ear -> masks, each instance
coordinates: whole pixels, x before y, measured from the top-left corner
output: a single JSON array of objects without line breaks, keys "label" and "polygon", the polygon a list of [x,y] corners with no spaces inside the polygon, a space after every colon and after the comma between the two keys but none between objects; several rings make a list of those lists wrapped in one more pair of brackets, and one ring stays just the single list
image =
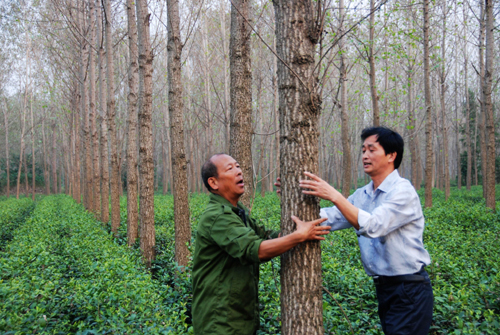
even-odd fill
[{"label": "ear", "polygon": [[208,183],[213,190],[218,190],[219,186],[218,188],[218,182],[216,178],[215,177],[211,177],[207,179]]},{"label": "ear", "polygon": [[397,154],[398,153],[394,152],[389,154],[388,153],[389,162],[394,162],[396,158]]}]

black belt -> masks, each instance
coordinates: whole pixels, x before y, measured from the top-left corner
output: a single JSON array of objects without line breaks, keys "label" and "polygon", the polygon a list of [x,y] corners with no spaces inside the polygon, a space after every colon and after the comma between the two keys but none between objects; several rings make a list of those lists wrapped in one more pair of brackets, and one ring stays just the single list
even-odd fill
[{"label": "black belt", "polygon": [[423,282],[425,281],[425,277],[421,275],[401,275],[397,276],[373,276],[373,281],[375,285],[396,284],[404,282]]}]

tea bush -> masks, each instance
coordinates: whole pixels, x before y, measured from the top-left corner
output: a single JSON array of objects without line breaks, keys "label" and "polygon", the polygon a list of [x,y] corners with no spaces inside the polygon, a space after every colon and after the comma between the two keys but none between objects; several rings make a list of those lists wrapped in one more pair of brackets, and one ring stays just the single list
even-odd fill
[{"label": "tea bush", "polygon": [[21,223],[25,221],[26,217],[30,215],[33,210],[35,206],[34,202],[29,198],[16,199],[14,198],[10,198],[0,202],[0,252],[10,240],[12,240],[14,231]]},{"label": "tea bush", "polygon": [[14,238],[1,255],[0,260],[1,275],[0,280],[0,332],[7,334],[43,333],[48,334],[161,334],[180,333],[177,328],[184,320],[172,318],[166,308],[169,295],[164,293],[169,288],[153,283],[141,263],[139,254],[117,244],[113,238],[91,214],[87,213],[69,197],[61,195],[44,198],[38,205],[32,217],[17,230]]}]

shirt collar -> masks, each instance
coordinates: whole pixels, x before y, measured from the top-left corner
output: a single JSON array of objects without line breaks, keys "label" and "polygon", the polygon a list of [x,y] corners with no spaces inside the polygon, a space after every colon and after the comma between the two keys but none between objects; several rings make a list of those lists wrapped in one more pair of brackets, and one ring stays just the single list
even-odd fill
[{"label": "shirt collar", "polygon": [[388,175],[379,186],[378,189],[379,189],[384,192],[387,193],[397,181],[400,177],[397,169],[396,169]]},{"label": "shirt collar", "polygon": [[243,207],[240,202],[238,202],[238,206],[236,207],[233,205],[226,199],[218,194],[210,193],[210,200],[213,201],[214,201],[223,205],[227,205],[228,206],[232,209],[234,210],[238,210]]}]

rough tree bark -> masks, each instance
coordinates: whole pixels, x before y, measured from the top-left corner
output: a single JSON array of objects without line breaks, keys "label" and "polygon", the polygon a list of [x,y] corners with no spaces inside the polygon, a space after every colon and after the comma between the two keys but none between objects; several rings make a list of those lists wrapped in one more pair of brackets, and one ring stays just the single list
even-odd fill
[{"label": "rough tree bark", "polygon": [[[279,106],[280,118],[280,174],[282,182],[281,217],[281,227],[283,234],[290,234],[296,227],[290,217],[293,213],[305,221],[318,218],[319,200],[315,197],[304,196],[299,187],[299,180],[304,178],[303,170],[318,174],[318,120],[321,109],[321,101],[316,89],[317,79],[314,73],[315,62],[314,58],[316,45],[321,34],[321,30],[313,15],[315,11],[312,1],[284,0],[273,1],[275,11],[277,54],[287,65],[280,61],[278,65]],[[282,334],[323,334],[321,255],[320,244],[315,241],[300,244],[281,256],[281,296]]]},{"label": "rough tree bark", "polygon": [[111,229],[116,237],[120,223],[120,209],[119,200],[120,192],[119,188],[120,182],[118,158],[116,119],[114,85],[114,74],[113,51],[112,39],[111,22],[112,16],[110,0],[103,0],[104,9],[105,33],[107,76],[107,110],[108,126],[110,138],[111,160]]},{"label": "rough tree bark", "polygon": [[31,92],[30,106],[31,126],[31,133],[32,161],[32,199],[34,202],[35,198],[35,191],[36,193],[35,186],[35,137],[34,128],[35,130],[34,124],[33,105],[32,107],[33,99],[33,89]]},{"label": "rough tree bark", "polygon": [[127,0],[128,33],[129,41],[129,59],[130,63],[129,72],[128,114],[127,149],[127,241],[129,246],[133,245],[138,237],[138,166],[137,132],[138,120],[137,102],[138,98],[139,71],[138,60],[139,59],[137,33],[137,25],[134,4],[132,0]]},{"label": "rough tree bark", "polygon": [[[152,122],[152,72],[153,54],[151,49],[150,36],[150,14],[149,14],[146,0],[138,0],[136,3],[136,8],[139,48],[139,73],[140,77],[139,120],[139,178],[140,192],[139,196],[140,240],[140,246],[146,266],[150,267],[155,257],[155,237],[154,214],[154,172],[153,149]],[[170,9],[169,3],[166,3]]]},{"label": "rough tree bark", "polygon": [[242,170],[245,184],[245,192],[241,198],[240,201],[251,210],[251,206],[254,195],[253,166],[251,145],[252,143],[252,85],[251,62],[251,26],[245,21],[249,19],[249,0],[233,0],[231,8],[230,62],[230,118],[231,122],[230,137],[230,147],[229,154],[239,163]]},{"label": "rough tree bark", "polygon": [[[469,99],[468,76],[468,60],[467,43],[465,40],[463,49],[464,57],[464,79],[465,83],[466,111],[466,126],[465,130],[466,138],[467,162],[466,181],[466,188],[469,192],[471,188],[472,176],[472,150],[471,146],[470,123],[470,104]],[[463,5],[463,19],[465,32],[464,33],[467,37],[467,20],[466,9]]]},{"label": "rough tree bark", "polygon": [[486,180],[488,186],[486,194],[486,206],[494,210],[496,209],[495,194],[495,129],[492,99],[492,87],[494,64],[494,36],[493,32],[494,26],[493,0],[485,0],[486,27],[485,76],[483,90],[485,105],[486,117],[487,145]]},{"label": "rough tree bark", "polygon": [[183,109],[181,67],[181,56],[183,44],[181,40],[180,29],[179,4],[178,0],[167,0],[168,18],[168,46],[167,44],[168,58],[169,110],[170,115],[172,172],[174,201],[175,237],[175,259],[178,265],[183,267],[187,265],[189,254],[188,245],[191,239],[189,212],[187,172],[187,165],[184,144]]}]

